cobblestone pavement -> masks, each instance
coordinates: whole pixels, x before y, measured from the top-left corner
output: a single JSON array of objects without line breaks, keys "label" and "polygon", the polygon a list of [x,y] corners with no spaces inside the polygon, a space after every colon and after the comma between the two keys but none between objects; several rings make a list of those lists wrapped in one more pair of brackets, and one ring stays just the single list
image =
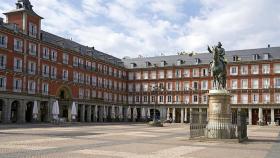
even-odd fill
[{"label": "cobblestone pavement", "polygon": [[81,124],[58,126],[53,126],[49,124],[36,125],[32,124],[26,124],[24,125],[0,125],[0,157],[7,158],[63,158],[61,157],[77,158],[81,157],[86,158],[181,158],[185,157],[192,158],[223,158],[227,157],[234,158],[276,158],[280,157],[280,139],[279,137],[280,127],[270,127],[248,126],[249,141],[241,144],[233,142],[201,142],[188,140],[189,126],[184,124],[166,124],[165,127],[150,127],[144,124]]}]

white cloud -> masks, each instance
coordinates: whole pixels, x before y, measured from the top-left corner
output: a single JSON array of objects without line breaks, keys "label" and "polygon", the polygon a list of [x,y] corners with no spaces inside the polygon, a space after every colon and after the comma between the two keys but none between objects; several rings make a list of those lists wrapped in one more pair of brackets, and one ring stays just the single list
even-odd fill
[{"label": "white cloud", "polygon": [[[197,8],[199,13],[190,17],[187,12],[188,8],[184,5],[189,0],[128,0],[114,0],[110,1],[96,0],[68,1],[70,0],[41,0],[39,1],[31,0],[35,11],[44,18],[42,28],[47,31],[57,34],[66,38],[71,38],[76,41],[89,46],[93,46],[97,49],[119,57],[128,56],[136,57],[137,55],[151,56],[162,53],[169,54],[174,54],[179,51],[205,51],[208,44],[215,44],[219,41],[223,42],[225,49],[244,49],[249,48],[264,47],[269,43],[273,46],[280,46],[279,38],[280,32],[279,28],[280,20],[280,3],[276,0],[237,0],[233,1],[221,0],[200,0],[201,8]],[[5,12],[14,8],[14,4],[9,0],[2,0],[0,8],[0,11]],[[77,3],[80,3],[78,7]]]}]

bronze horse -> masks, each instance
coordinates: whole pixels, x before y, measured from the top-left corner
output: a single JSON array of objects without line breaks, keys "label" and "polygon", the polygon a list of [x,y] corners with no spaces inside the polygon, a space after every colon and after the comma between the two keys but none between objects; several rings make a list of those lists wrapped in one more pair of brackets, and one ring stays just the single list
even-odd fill
[{"label": "bronze horse", "polygon": [[210,62],[210,66],[209,73],[211,73],[212,72],[214,80],[214,87],[216,87],[218,89],[225,89],[226,87],[226,66],[224,62],[220,59],[220,55],[218,50],[217,47],[212,47],[212,50],[208,49],[209,51],[213,56],[213,60],[214,61]]}]

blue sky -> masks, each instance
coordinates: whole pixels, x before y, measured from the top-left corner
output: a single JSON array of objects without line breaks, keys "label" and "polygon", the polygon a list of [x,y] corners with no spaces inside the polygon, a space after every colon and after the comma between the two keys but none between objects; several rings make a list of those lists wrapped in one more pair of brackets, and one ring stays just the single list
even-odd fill
[{"label": "blue sky", "polygon": [[[170,55],[183,51],[206,52],[206,46],[216,44],[219,40],[223,43],[226,50],[230,50],[265,47],[269,44],[272,46],[280,46],[280,31],[279,27],[280,21],[280,4],[278,0],[236,0],[232,1],[228,0],[30,0],[34,7],[35,12],[45,18],[42,22],[42,29],[49,32],[68,38],[88,46],[93,46],[99,50],[113,55],[120,58],[125,56],[136,57],[140,55],[145,57],[163,54]],[[15,8],[15,4],[16,0],[1,0],[0,10],[2,13]]]}]

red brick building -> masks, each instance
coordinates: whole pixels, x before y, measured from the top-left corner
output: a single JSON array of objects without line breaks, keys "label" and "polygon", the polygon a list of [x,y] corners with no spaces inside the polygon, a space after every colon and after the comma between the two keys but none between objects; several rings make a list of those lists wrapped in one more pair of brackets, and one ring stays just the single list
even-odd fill
[{"label": "red brick building", "polygon": [[[156,116],[162,120],[171,117],[176,122],[189,122],[190,112],[207,110],[208,96],[208,90],[212,88],[212,78],[208,72],[208,65],[212,57],[208,54],[204,53],[129,59],[122,60],[94,49],[94,47],[88,47],[72,41],[41,30],[41,24],[42,18],[33,11],[31,3],[17,3],[15,10],[5,13],[7,22],[0,21],[0,106],[1,122],[7,123],[14,122],[34,122],[33,115],[34,102],[38,103],[38,121],[45,122],[51,121],[53,104],[57,100],[59,104],[59,117],[64,118],[68,121],[72,121],[71,114],[72,102],[76,103],[78,111],[77,121],[86,122],[99,121],[117,121],[130,120],[139,121],[149,119],[153,113],[156,104]],[[280,47],[269,47],[267,48],[232,51],[226,51],[226,58],[228,62],[227,70],[228,74],[227,81],[227,88],[232,94],[232,110],[242,109],[248,112],[248,124],[257,124],[258,121],[266,124],[273,123],[280,120]]]}]

